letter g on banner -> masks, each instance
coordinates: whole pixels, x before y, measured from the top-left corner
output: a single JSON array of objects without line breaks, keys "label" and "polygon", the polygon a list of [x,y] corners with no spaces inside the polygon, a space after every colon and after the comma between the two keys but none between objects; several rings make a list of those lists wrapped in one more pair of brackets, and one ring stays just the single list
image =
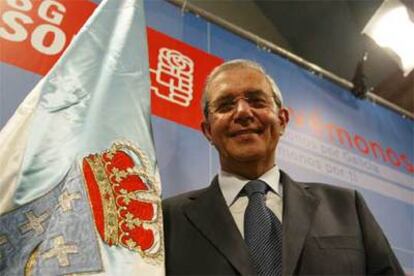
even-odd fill
[{"label": "letter g on banner", "polygon": [[[36,28],[32,34],[31,41],[34,48],[43,53],[48,55],[52,55],[57,54],[62,51],[65,45],[66,41],[66,36],[64,32],[58,27],[61,23],[63,19],[66,9],[64,5],[58,2],[50,0],[42,2],[39,7],[38,12],[39,17],[51,24],[44,24],[40,25]],[[52,33],[54,38],[49,45],[45,45],[47,35],[51,35]]]}]

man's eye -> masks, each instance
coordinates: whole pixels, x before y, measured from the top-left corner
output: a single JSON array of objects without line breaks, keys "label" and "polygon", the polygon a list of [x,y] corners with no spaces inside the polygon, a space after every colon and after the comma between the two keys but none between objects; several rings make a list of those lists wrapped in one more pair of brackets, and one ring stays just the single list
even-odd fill
[{"label": "man's eye", "polygon": [[260,98],[250,98],[252,99],[248,99],[249,105],[253,107],[263,107],[267,106],[267,102],[266,99]]},{"label": "man's eye", "polygon": [[216,111],[219,112],[226,112],[232,110],[234,106],[234,103],[230,101],[228,102],[223,102],[217,105]]}]

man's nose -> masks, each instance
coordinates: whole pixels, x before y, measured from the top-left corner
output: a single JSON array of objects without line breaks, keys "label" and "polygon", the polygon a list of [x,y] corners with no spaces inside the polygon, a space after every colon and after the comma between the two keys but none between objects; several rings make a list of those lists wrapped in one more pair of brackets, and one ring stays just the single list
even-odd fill
[{"label": "man's nose", "polygon": [[251,107],[247,101],[244,99],[242,98],[237,100],[235,108],[235,117],[236,119],[245,121],[245,120],[253,117]]}]

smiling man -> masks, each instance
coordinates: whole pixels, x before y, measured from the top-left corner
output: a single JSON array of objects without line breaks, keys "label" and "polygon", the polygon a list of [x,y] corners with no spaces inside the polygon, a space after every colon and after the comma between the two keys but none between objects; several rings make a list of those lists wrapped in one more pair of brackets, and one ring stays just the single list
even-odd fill
[{"label": "smiling man", "polygon": [[316,183],[302,183],[294,181],[278,167],[275,161],[276,147],[289,121],[289,112],[283,105],[282,95],[271,77],[267,75],[261,66],[248,60],[234,60],[225,63],[213,70],[207,79],[202,98],[204,117],[201,127],[206,138],[218,150],[221,170],[208,187],[165,200],[163,206],[167,274],[178,275],[198,275],[202,274],[217,275],[281,275],[304,274],[327,275],[335,274],[346,275],[378,274],[387,275],[404,275],[402,270],[387,241],[360,194],[352,190]]},{"label": "smiling man", "polygon": [[280,136],[283,132],[288,121],[288,111],[280,103],[281,96],[279,91],[272,80],[264,74],[259,67],[252,63],[238,63],[234,62],[223,65],[211,74],[208,80],[203,97],[203,102],[206,120],[202,124],[202,129],[205,136],[216,148],[219,152],[221,167],[223,171],[230,172],[244,177],[248,179],[256,179],[275,165],[275,150]]}]

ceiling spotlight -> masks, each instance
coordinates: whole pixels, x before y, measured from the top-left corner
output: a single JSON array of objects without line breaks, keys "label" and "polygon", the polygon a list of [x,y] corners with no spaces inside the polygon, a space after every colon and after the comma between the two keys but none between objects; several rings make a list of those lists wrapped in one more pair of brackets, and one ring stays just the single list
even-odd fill
[{"label": "ceiling spotlight", "polygon": [[410,18],[409,12],[406,6],[398,0],[385,0],[369,21],[362,32],[372,38],[379,46],[391,49],[398,57],[397,61],[404,73],[404,77],[408,75],[410,71],[414,69],[414,23]]}]

